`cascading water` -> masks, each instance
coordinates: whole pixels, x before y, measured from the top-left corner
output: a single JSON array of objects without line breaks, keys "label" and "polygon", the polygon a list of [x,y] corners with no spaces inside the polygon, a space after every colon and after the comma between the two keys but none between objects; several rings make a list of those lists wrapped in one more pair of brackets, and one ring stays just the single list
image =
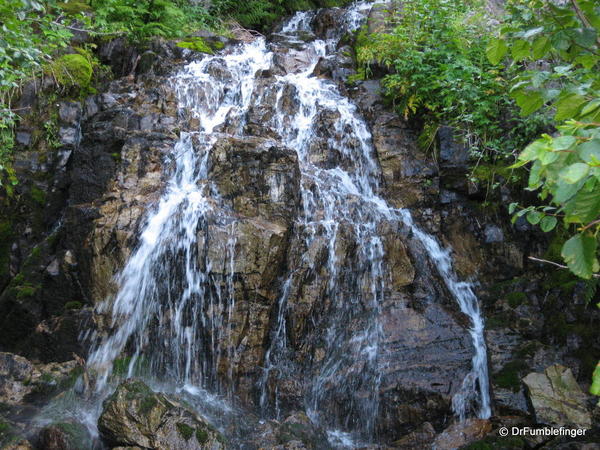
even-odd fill
[{"label": "cascading water", "polygon": [[[129,375],[142,367],[155,378],[194,392],[198,388],[234,397],[235,383],[231,362],[225,375],[219,371],[222,359],[235,362],[238,348],[231,343],[233,316],[236,307],[235,260],[238,218],[210,180],[208,164],[210,154],[225,128],[230,135],[244,136],[247,112],[274,98],[274,112],[264,124],[282,144],[296,152],[301,175],[300,192],[302,211],[294,226],[294,237],[300,249],[299,264],[316,270],[311,252],[318,242],[325,242],[327,286],[322,298],[327,302],[328,313],[318,325],[326,331],[319,347],[323,356],[311,366],[303,404],[312,422],[330,430],[333,445],[352,446],[352,440],[367,442],[373,439],[379,405],[380,379],[383,367],[380,358],[382,331],[380,316],[385,287],[385,248],[378,227],[384,222],[406,225],[427,253],[462,310],[472,321],[471,335],[475,351],[472,371],[452,401],[456,414],[464,419],[475,400],[480,418],[490,416],[486,354],[482,318],[470,284],[459,282],[452,270],[449,253],[432,237],[415,226],[409,211],[391,208],[379,195],[380,170],[375,157],[369,129],[350,100],[342,95],[335,83],[311,76],[319,58],[329,56],[344,33],[358,29],[370,4],[358,3],[345,13],[345,26],[328,40],[314,39],[301,43],[304,54],[311,57],[294,70],[279,74],[274,69],[274,54],[263,37],[241,45],[228,54],[210,56],[190,64],[172,80],[183,116],[193,117],[199,124],[198,131],[183,133],[171,156],[172,173],[160,202],[148,216],[137,248],[118,277],[120,288],[114,299],[103,304],[98,311],[110,315],[113,333],[100,339],[88,358],[88,366],[97,373],[96,392],[106,392],[114,361],[124,353],[129,354]],[[265,416],[279,415],[278,384],[292,368],[287,339],[287,307],[300,272],[292,268],[282,282],[261,376],[257,378],[258,405]],[[228,230],[220,245],[223,269],[215,270],[206,254],[200,238],[211,223]],[[278,46],[297,46],[300,32],[309,32],[313,13],[298,13],[280,29]],[[339,266],[341,235],[353,242],[353,253],[347,257],[352,269]],[[337,159],[323,164],[315,153],[314,144],[317,135]],[[335,125],[329,130],[318,131],[321,115],[335,114]],[[276,74],[269,85],[259,87],[258,73],[273,70]],[[293,92],[293,109],[279,107],[284,97]]]}]

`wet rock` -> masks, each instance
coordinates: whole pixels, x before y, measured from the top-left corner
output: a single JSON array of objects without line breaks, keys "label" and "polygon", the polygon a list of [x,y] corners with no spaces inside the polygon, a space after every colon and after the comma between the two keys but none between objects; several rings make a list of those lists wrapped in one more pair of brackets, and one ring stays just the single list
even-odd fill
[{"label": "wet rock", "polygon": [[79,129],[75,128],[61,127],[59,131],[59,138],[62,145],[73,146],[78,144],[80,137]]},{"label": "wet rock", "polygon": [[418,448],[425,448],[430,446],[436,435],[435,429],[433,427],[429,422],[425,422],[422,426],[393,443],[392,445],[394,449],[405,450],[410,450]]},{"label": "wet rock", "polygon": [[378,115],[372,128],[373,142],[381,168],[384,182],[384,196],[394,207],[406,207],[424,200],[427,188],[435,189],[435,184],[432,179],[436,176],[435,167],[418,148],[415,136],[405,122],[395,114],[385,112]]},{"label": "wet rock", "polygon": [[22,131],[17,131],[15,136],[15,140],[17,144],[25,146],[30,146],[32,137],[30,132]]},{"label": "wet rock", "polygon": [[92,321],[92,312],[88,309],[80,309],[83,307],[82,302],[73,301],[66,304],[65,312],[61,315],[40,322],[36,327],[31,337],[31,342],[35,349],[31,354],[40,360],[45,362],[58,361],[67,361],[72,360],[73,354],[84,355],[86,352],[84,345],[79,338],[81,331],[85,329]]},{"label": "wet rock", "polygon": [[306,449],[314,449],[319,448],[319,445],[327,441],[327,438],[323,431],[315,427],[305,413],[298,413],[288,416],[281,424],[276,431],[278,444],[284,444],[285,449],[299,448]]},{"label": "wet rock", "polygon": [[76,422],[63,422],[46,426],[40,432],[38,445],[45,450],[91,450],[93,447],[91,435],[85,426]]},{"label": "wet rock", "polygon": [[61,102],[59,108],[59,116],[60,120],[66,124],[73,125],[77,124],[81,116],[82,110],[80,102]]},{"label": "wet rock", "polygon": [[423,308],[412,308],[397,299],[394,304],[386,307],[383,313],[382,320],[384,339],[381,365],[383,369],[381,381],[381,432],[386,433],[393,439],[397,439],[404,434],[410,433],[425,422],[430,422],[437,427],[443,425],[445,421],[452,416],[451,404],[452,396],[459,391],[463,380],[471,370],[472,346],[467,330],[455,322],[453,316],[435,303]]},{"label": "wet rock", "polygon": [[351,56],[351,49],[348,45],[339,49],[335,54],[325,57],[320,58],[314,69],[313,74],[316,76],[329,78],[335,81],[345,81],[349,75],[355,73],[354,66],[354,62]]},{"label": "wet rock", "polygon": [[217,142],[209,157],[209,175],[216,185],[221,196],[230,203],[235,211],[247,217],[260,217],[280,223],[290,223],[295,217],[295,212],[299,206],[299,169],[296,153],[277,145],[272,141],[255,138],[223,138]]},{"label": "wet rock", "polygon": [[439,128],[437,137],[440,151],[440,163],[443,167],[454,168],[464,168],[465,170],[469,159],[469,148],[465,145],[457,141],[455,137],[455,131],[452,127],[444,126]]},{"label": "wet rock", "polygon": [[485,238],[485,242],[489,244],[490,243],[499,243],[504,241],[504,236],[503,232],[501,228],[495,225],[487,225],[484,230]]},{"label": "wet rock", "polygon": [[467,419],[467,420],[453,424],[436,437],[433,443],[433,448],[440,450],[451,450],[463,447],[471,443],[483,439],[492,429],[492,425],[490,421],[485,419]]},{"label": "wet rock", "polygon": [[140,380],[130,379],[120,384],[118,388],[103,404],[103,411],[98,422],[98,428],[102,438],[113,448],[121,446],[135,446],[146,448],[193,449],[207,449],[216,450],[225,448],[222,436],[206,421],[164,394],[155,393]]},{"label": "wet rock", "polygon": [[339,8],[328,8],[324,9],[318,10],[311,22],[311,28],[315,35],[321,39],[325,40],[333,38],[341,28],[344,18],[344,10]]},{"label": "wet rock", "polygon": [[8,353],[0,353],[0,402],[12,404],[19,403],[29,391],[26,386],[26,383],[30,378],[33,371],[33,364],[26,359],[20,356]]},{"label": "wet rock", "polygon": [[274,48],[274,55],[273,59],[275,66],[281,70],[285,74],[302,72],[310,66],[316,54],[312,48],[300,50],[291,49],[286,47],[281,48]]},{"label": "wet rock", "polygon": [[81,372],[76,361],[69,361],[64,363],[34,364],[20,356],[8,353],[0,353],[0,401],[8,405],[19,405],[23,403],[43,404],[55,395],[72,385]]},{"label": "wet rock", "polygon": [[528,390],[528,396],[531,402],[534,414],[537,422],[557,426],[564,426],[568,425],[588,429],[592,427],[591,415],[586,406],[587,397],[577,383],[570,369],[557,364],[547,368],[544,373],[530,373],[523,380]]}]

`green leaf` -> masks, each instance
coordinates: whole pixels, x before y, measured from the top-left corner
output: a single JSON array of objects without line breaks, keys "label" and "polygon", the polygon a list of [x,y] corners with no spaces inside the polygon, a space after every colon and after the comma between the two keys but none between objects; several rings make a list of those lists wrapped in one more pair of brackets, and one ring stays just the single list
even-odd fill
[{"label": "green leaf", "polygon": [[574,63],[581,64],[584,68],[589,69],[593,68],[595,66],[599,59],[596,55],[592,54],[583,54],[578,56],[578,57],[574,59]]},{"label": "green leaf", "polygon": [[540,92],[534,91],[519,91],[512,94],[521,110],[521,116],[525,116],[529,115],[537,110],[544,105],[544,101],[543,97]]},{"label": "green leaf", "polygon": [[543,154],[539,158],[542,164],[546,166],[551,164],[558,160],[560,156],[560,153],[555,151],[548,151]]},{"label": "green leaf", "polygon": [[527,221],[533,225],[539,224],[541,220],[544,216],[544,214],[540,212],[535,210],[532,210],[528,212],[526,217]]},{"label": "green leaf", "polygon": [[600,139],[593,139],[589,141],[579,145],[577,149],[579,155],[582,160],[588,163],[594,163],[594,161],[600,161]]},{"label": "green leaf", "polygon": [[559,176],[562,180],[569,184],[576,184],[589,174],[590,165],[583,163],[575,163],[564,168],[560,171]]},{"label": "green leaf", "polygon": [[572,199],[565,205],[565,222],[586,224],[598,218],[600,214],[600,195],[597,191],[593,190],[586,192],[582,190]]},{"label": "green leaf", "polygon": [[568,149],[577,142],[576,138],[572,136],[560,136],[558,137],[553,139],[551,145],[553,150],[559,151]]},{"label": "green leaf", "polygon": [[509,209],[508,210],[510,215],[512,215],[516,210],[518,206],[518,203],[514,202],[509,205]]},{"label": "green leaf", "polygon": [[596,367],[593,373],[592,378],[592,384],[590,388],[590,392],[591,394],[596,396],[600,396],[600,362],[599,362]]},{"label": "green leaf", "polygon": [[532,165],[529,176],[528,182],[529,188],[537,188],[540,181],[542,169],[543,169],[542,163],[538,160]]},{"label": "green leaf", "polygon": [[544,30],[544,29],[543,25],[542,27],[538,27],[531,29],[527,30],[523,35],[523,38],[528,39],[540,33]]},{"label": "green leaf", "polygon": [[553,202],[559,204],[567,202],[570,199],[580,190],[584,182],[582,180],[578,183],[574,184],[570,184],[561,179],[558,179],[557,186],[553,193]]},{"label": "green leaf", "polygon": [[511,54],[514,60],[517,61],[523,60],[529,58],[530,54],[530,44],[525,40],[520,39],[512,43]]},{"label": "green leaf", "polygon": [[548,150],[547,145],[545,141],[541,140],[536,140],[527,146],[519,156],[518,159],[522,161],[529,161],[537,159]]},{"label": "green leaf", "polygon": [[554,229],[558,222],[555,216],[545,216],[540,222],[540,227],[544,232],[548,232]]},{"label": "green leaf", "polygon": [[555,104],[556,109],[555,120],[560,121],[576,117],[583,104],[586,103],[586,99],[582,96],[575,94],[571,94],[560,98]]},{"label": "green leaf", "polygon": [[541,59],[547,55],[551,48],[550,39],[546,36],[541,36],[534,41],[532,45],[532,54],[534,59]]},{"label": "green leaf", "polygon": [[582,108],[581,112],[581,116],[585,116],[593,112],[600,107],[600,99],[594,99]]},{"label": "green leaf", "polygon": [[592,235],[579,233],[569,239],[562,247],[561,255],[569,268],[575,275],[585,279],[590,279],[595,271],[598,271],[599,265],[596,256],[597,239]]},{"label": "green leaf", "polygon": [[501,61],[508,51],[508,47],[506,43],[503,39],[496,38],[489,41],[486,50],[486,55],[491,64],[496,65]]}]

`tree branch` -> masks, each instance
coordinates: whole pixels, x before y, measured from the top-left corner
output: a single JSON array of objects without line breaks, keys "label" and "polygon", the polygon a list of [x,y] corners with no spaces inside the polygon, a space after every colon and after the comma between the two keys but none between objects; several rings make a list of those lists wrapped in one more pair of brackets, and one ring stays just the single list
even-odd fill
[{"label": "tree branch", "polygon": [[[568,269],[568,267],[564,265],[550,261],[530,256],[528,256],[528,259],[538,262],[554,265],[555,266],[562,269]],[[596,278],[600,278],[600,274],[592,274],[592,277]]]},{"label": "tree branch", "polygon": [[[586,28],[589,28],[594,29],[594,28],[587,18],[584,13],[579,6],[577,2],[577,0],[571,0],[571,4],[572,4],[575,10],[576,14]],[[600,37],[597,37],[596,40],[597,43],[600,47]]]}]

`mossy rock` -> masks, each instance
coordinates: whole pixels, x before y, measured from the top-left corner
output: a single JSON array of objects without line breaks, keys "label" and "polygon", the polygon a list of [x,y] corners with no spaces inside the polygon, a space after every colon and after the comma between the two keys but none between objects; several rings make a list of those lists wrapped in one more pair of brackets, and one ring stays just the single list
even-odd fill
[{"label": "mossy rock", "polygon": [[499,371],[492,376],[493,383],[499,387],[512,390],[514,392],[518,392],[521,388],[521,375],[530,368],[524,360],[517,359],[508,363]]},{"label": "mossy rock", "polygon": [[193,37],[180,41],[176,44],[178,47],[183,48],[189,49],[194,51],[209,54],[213,54],[214,52],[213,48],[201,37]]},{"label": "mossy rock", "polygon": [[40,433],[40,443],[42,448],[60,448],[90,450],[92,449],[92,439],[86,427],[80,423],[74,422],[58,422],[45,427]]},{"label": "mossy rock", "polygon": [[179,422],[176,425],[178,431],[181,436],[187,441],[194,435],[194,428],[185,423]]},{"label": "mossy rock", "polygon": [[30,189],[30,196],[34,203],[38,205],[39,206],[44,206],[46,203],[46,193],[42,190],[36,187],[37,186],[32,186]]},{"label": "mossy rock", "polygon": [[527,301],[527,296],[525,293],[521,292],[512,292],[506,296],[506,300],[512,309],[516,308]]},{"label": "mossy rock", "polygon": [[135,446],[145,448],[185,448],[191,450],[196,449],[211,448],[216,450],[224,448],[222,438],[216,430],[190,409],[166,395],[161,393],[155,393],[142,381],[138,379],[130,379],[121,383],[116,390],[103,404],[103,411],[98,422],[99,431],[105,441],[113,446]]},{"label": "mossy rock", "polygon": [[66,303],[65,302],[64,309],[67,310],[80,310],[83,306],[83,304],[81,302],[77,301],[71,301]]},{"label": "mossy rock", "polygon": [[49,69],[59,85],[65,88],[71,88],[75,87],[82,88],[89,88],[93,74],[93,67],[89,60],[79,53],[73,53],[61,56],[52,62]]}]

